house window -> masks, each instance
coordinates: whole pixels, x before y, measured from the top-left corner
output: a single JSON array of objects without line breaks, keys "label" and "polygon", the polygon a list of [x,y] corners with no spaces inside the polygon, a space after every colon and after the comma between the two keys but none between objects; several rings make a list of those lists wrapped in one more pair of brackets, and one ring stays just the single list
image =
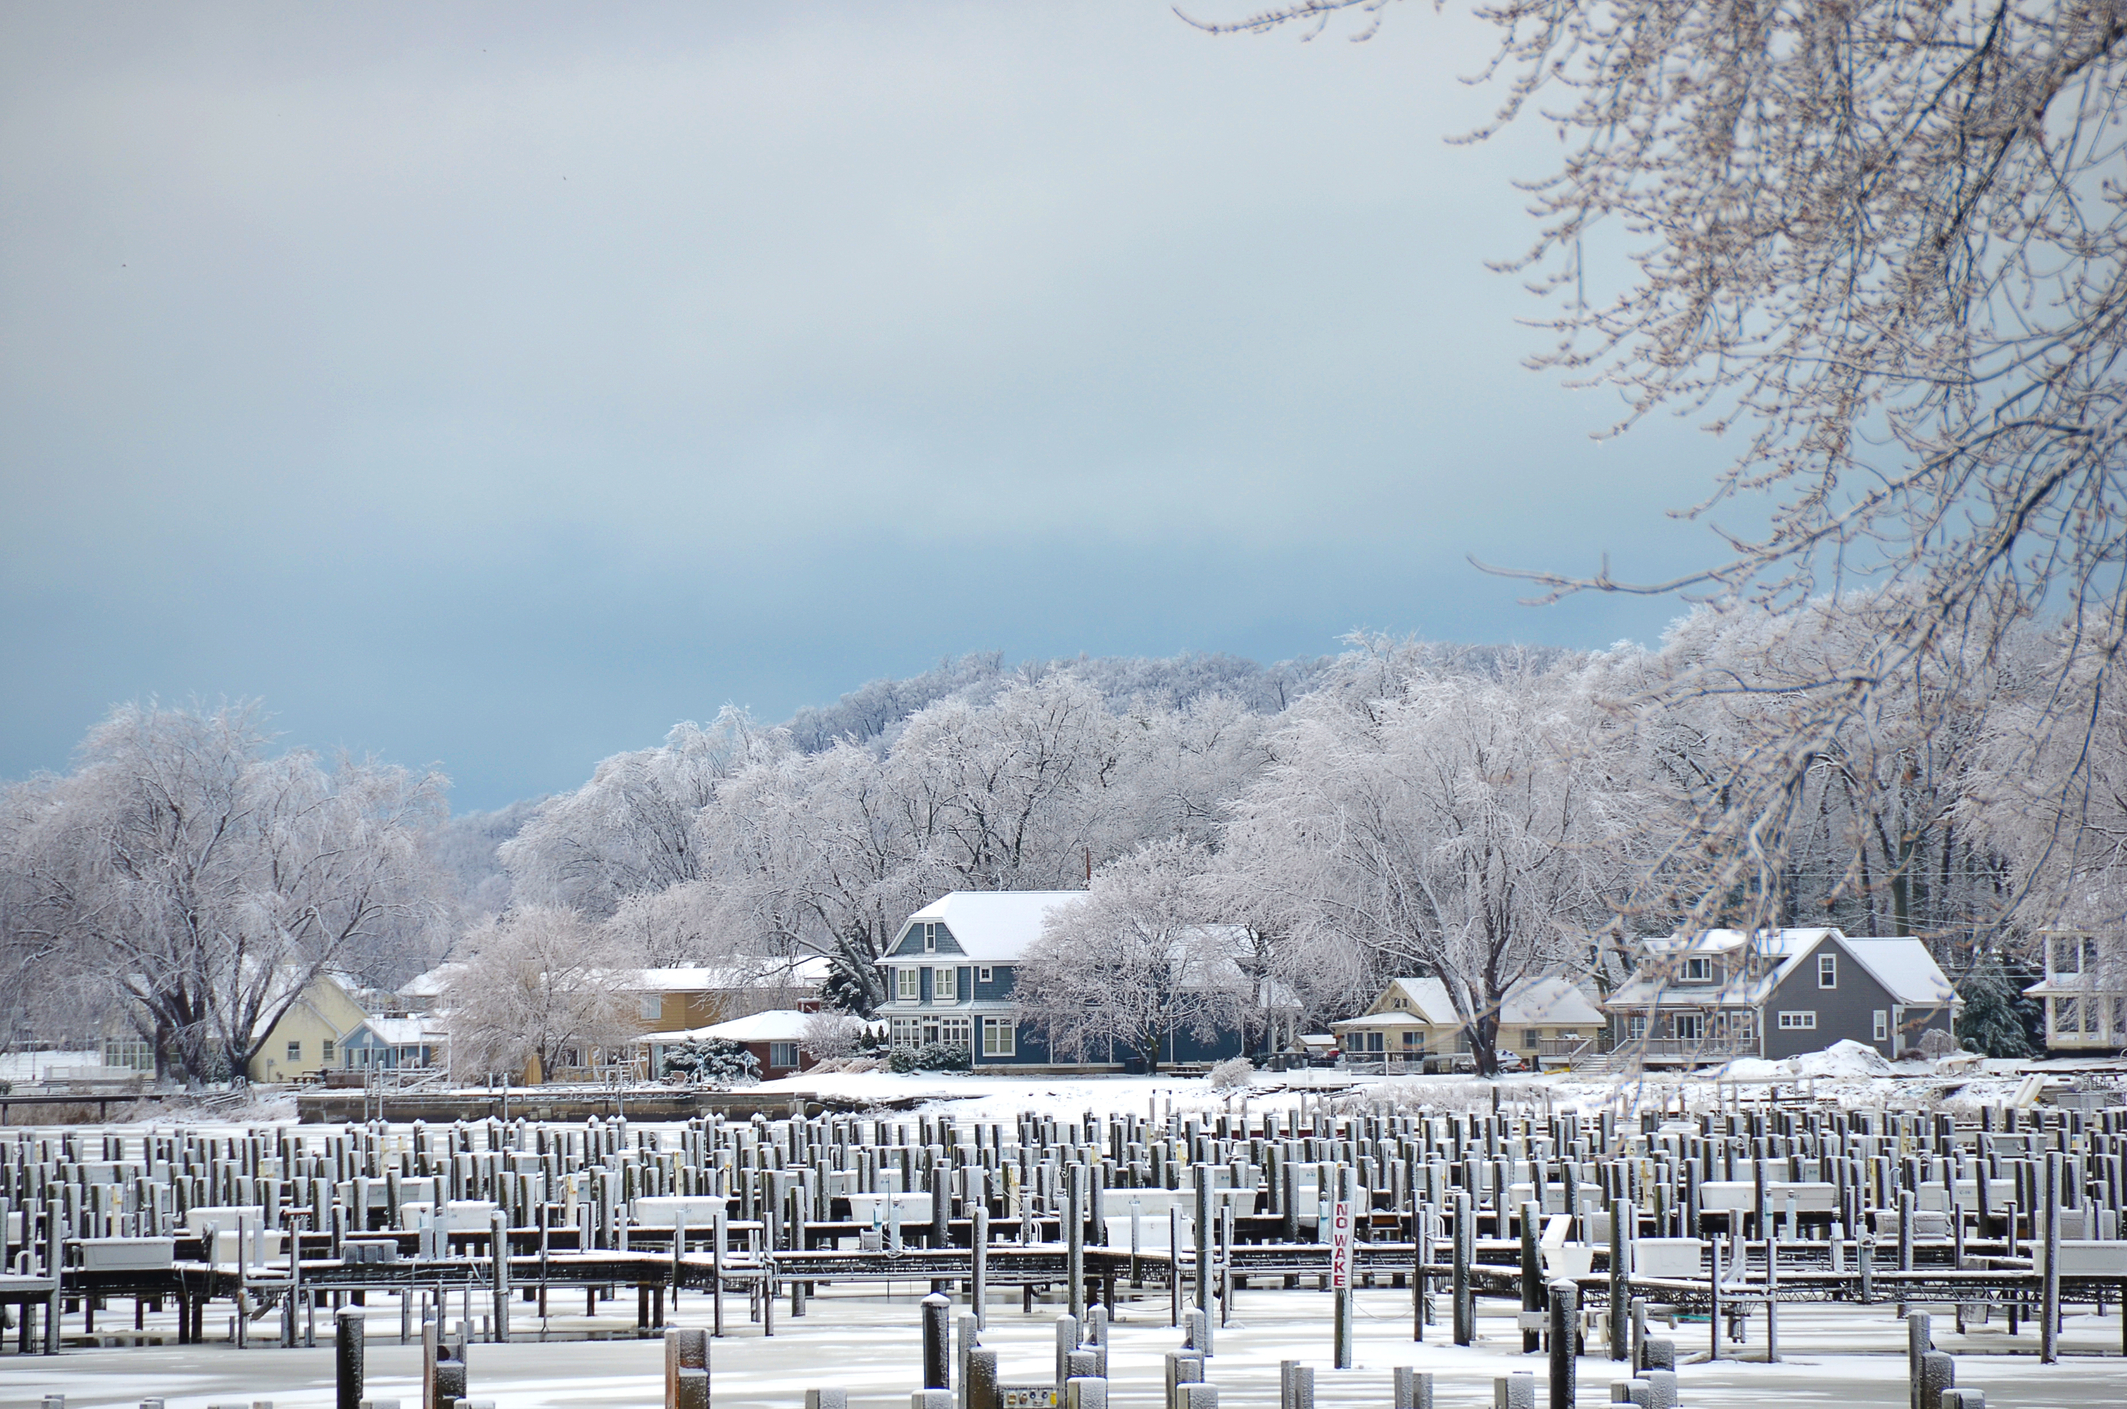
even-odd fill
[{"label": "house window", "polygon": [[1642,1041],[1647,1036],[1648,1020],[1646,1014],[1636,1014],[1629,1017],[1628,1022],[1628,1041]]},{"label": "house window", "polygon": [[1872,1041],[1879,1042],[1887,1041],[1889,1037],[1889,1014],[1887,1010],[1873,1010]]},{"label": "house window", "polygon": [[920,1000],[920,970],[914,967],[899,967],[895,969],[896,979],[896,996],[899,1002],[915,1002]]},{"label": "house window", "polygon": [[890,1034],[891,1045],[897,1048],[909,1048],[918,1045],[919,1037],[919,1020],[911,1017],[896,1017],[891,1019]]},{"label": "house window", "polygon": [[923,926],[923,948],[926,953],[935,952],[937,941],[937,925],[928,923]]},{"label": "house window", "polygon": [[321,1039],[321,1062],[328,1063],[333,1062],[335,1055],[335,1044],[334,1039]]},{"label": "house window", "polygon": [[302,1045],[300,1040],[291,1040],[286,1043],[286,1060],[291,1063],[299,1063],[301,1059],[301,1051]]},{"label": "house window", "polygon": [[1704,1034],[1704,1019],[1701,1013],[1678,1013],[1672,1017],[1673,1031],[1676,1039],[1682,1041],[1701,1041]]},{"label": "house window", "polygon": [[2080,935],[2056,936],[2052,942],[2055,975],[2062,977],[2079,976],[2095,965],[2096,953],[2096,941],[2094,936]]},{"label": "house window", "polygon": [[1709,982],[1712,977],[1711,958],[1703,956],[1694,956],[1686,958],[1684,977],[1685,982]]},{"label": "house window", "polygon": [[104,1042],[104,1066],[143,1071],[154,1071],[154,1057],[150,1046],[145,1040],[137,1038],[106,1038]]},{"label": "house window", "polygon": [[955,992],[956,970],[948,967],[942,967],[935,970],[933,982],[933,1002],[944,1003],[956,1001]]},{"label": "house window", "polygon": [[965,1017],[947,1017],[940,1020],[936,1040],[946,1045],[971,1050],[972,1020]]},{"label": "house window", "polygon": [[1364,1035],[1367,1049],[1371,1052],[1382,1052],[1385,1047],[1385,1034],[1377,1031]]},{"label": "house window", "polygon": [[641,996],[639,1006],[639,1017],[645,1021],[659,1021],[662,1017],[662,999],[660,995],[651,994]]},{"label": "house window", "polygon": [[796,1067],[798,1063],[798,1042],[769,1042],[769,1058],[768,1065],[772,1067]]},{"label": "house window", "polygon": [[1000,1018],[984,1018],[983,1023],[983,1054],[987,1057],[1008,1057],[1016,1055],[1016,1027],[1010,1019]]},{"label": "house window", "polygon": [[1405,1030],[1402,1035],[1402,1044],[1407,1053],[1413,1053],[1423,1051],[1423,1034],[1414,1030]]},{"label": "house window", "polygon": [[982,984],[989,984],[994,983],[993,968],[989,966],[980,966],[977,971],[977,981]]},{"label": "house window", "polygon": [[1823,954],[1818,956],[1817,969],[1819,989],[1835,989],[1837,985],[1837,956],[1832,954]]},{"label": "house window", "polygon": [[1813,1009],[1806,1011],[1783,1011],[1778,1014],[1778,1027],[1783,1030],[1815,1030],[1817,1014]]},{"label": "house window", "polygon": [[1524,1032],[1523,1047],[1533,1050],[1539,1047],[1541,1040],[1541,1029],[1532,1028]]}]

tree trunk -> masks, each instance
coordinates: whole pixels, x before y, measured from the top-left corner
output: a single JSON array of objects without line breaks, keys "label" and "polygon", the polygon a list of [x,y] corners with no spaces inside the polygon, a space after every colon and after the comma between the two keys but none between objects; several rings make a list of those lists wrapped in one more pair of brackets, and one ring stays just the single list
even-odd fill
[{"label": "tree trunk", "polygon": [[1496,1048],[1498,1023],[1496,1015],[1481,1015],[1469,1026],[1471,1053],[1477,1074],[1487,1078],[1497,1077],[1498,1063]]}]

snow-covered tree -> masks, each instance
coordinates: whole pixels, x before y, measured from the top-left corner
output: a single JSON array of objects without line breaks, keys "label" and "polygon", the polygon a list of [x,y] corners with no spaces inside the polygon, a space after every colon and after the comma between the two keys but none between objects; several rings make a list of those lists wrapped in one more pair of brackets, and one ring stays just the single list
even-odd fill
[{"label": "snow-covered tree", "polygon": [[[1611,574],[1530,573],[1549,597],[1576,591],[1690,591],[1790,609],[1858,571],[1901,588],[1837,671],[1791,686],[1780,747],[1720,761],[1720,811],[1694,819],[1710,847],[1740,865],[1697,872],[1696,919],[1745,898],[1759,919],[1774,920],[1800,779],[1935,652],[1985,661],[2025,615],[2068,612],[2078,641],[2062,667],[2108,673],[2127,636],[2127,601],[2116,588],[2127,553],[2127,324],[2127,186],[2119,178],[2127,100],[2127,19],[2118,0],[1570,0],[1484,0],[1475,11],[1500,29],[1493,73],[1506,83],[1494,130],[1521,119],[1558,132],[1565,151],[1556,171],[1529,183],[1538,236],[1511,267],[1549,299],[1557,341],[1536,363],[1621,392],[1629,422],[1663,409],[1696,416],[1722,440],[1725,465],[1695,515],[1730,509],[1704,570],[1640,588]],[[1259,31],[1354,10],[1377,22],[1386,0],[1300,0],[1222,26]],[[1763,529],[1735,531],[1733,509]]]},{"label": "snow-covered tree", "polygon": [[1042,1033],[1052,1052],[1079,1060],[1114,1047],[1139,1059],[1154,1072],[1178,1035],[1209,1038],[1220,1028],[1247,1030],[1253,1015],[1254,984],[1239,962],[1249,957],[1244,936],[1215,920],[1213,905],[1198,882],[1204,859],[1184,842],[1157,842],[1109,864],[1096,874],[1085,899],[1051,908],[1040,939],[1028,950],[1017,971],[1013,995],[1020,1018]]},{"label": "snow-covered tree", "polygon": [[443,814],[444,779],[348,758],[328,768],[306,751],[275,753],[259,707],[173,708],[150,703],[121,706],[86,736],[75,772],[11,789],[4,866],[10,876],[8,922],[18,942],[37,946],[54,966],[39,979],[57,983],[61,973],[117,997],[127,1018],[155,1052],[158,1071],[193,1079],[242,1074],[280,1017],[320,975],[350,966],[382,931],[417,931],[442,913],[442,889],[421,843]]},{"label": "snow-covered tree", "polygon": [[1622,729],[1587,697],[1577,671],[1502,663],[1494,678],[1439,671],[1384,641],[1352,662],[1350,687],[1313,696],[1271,740],[1276,762],[1240,802],[1226,875],[1244,906],[1287,936],[1283,973],[1301,989],[1327,973],[1344,983],[1347,1005],[1392,973],[1440,977],[1466,1026],[1477,1068],[1492,1073],[1501,1000],[1515,982],[1585,960],[1625,883],[1628,841],[1641,823]]},{"label": "snow-covered tree", "polygon": [[1983,956],[1956,986],[1964,1004],[1957,1021],[1957,1036],[1967,1050],[1998,1058],[2026,1057],[2034,1054],[2021,990],[1996,953]]},{"label": "snow-covered tree", "polygon": [[577,1061],[588,1062],[594,1052],[630,1042],[641,1027],[627,986],[636,973],[628,949],[612,931],[567,908],[524,906],[480,926],[466,936],[457,954],[464,967],[454,975],[443,996],[453,1071],[468,1078],[500,1073],[514,1080],[530,1072],[540,1079]]},{"label": "snow-covered tree", "polygon": [[511,875],[514,896],[529,903],[569,906],[597,919],[612,915],[624,899],[701,878],[703,872],[694,829],[698,813],[715,799],[717,787],[749,763],[789,747],[779,732],[759,729],[743,711],[727,707],[708,728],[687,721],[674,727],[661,747],[617,755],[600,762],[591,780],[575,793],[548,799],[514,837],[500,846],[499,856]]}]

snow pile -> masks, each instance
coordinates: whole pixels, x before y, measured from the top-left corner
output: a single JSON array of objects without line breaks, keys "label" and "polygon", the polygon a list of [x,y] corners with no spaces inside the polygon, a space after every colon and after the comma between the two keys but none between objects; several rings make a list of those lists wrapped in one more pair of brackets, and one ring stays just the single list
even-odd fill
[{"label": "snow pile", "polygon": [[1827,1079],[1869,1078],[1892,1075],[1896,1069],[1876,1049],[1849,1039],[1818,1052],[1801,1054],[1778,1061],[1755,1058],[1739,1058],[1728,1062],[1712,1074],[1715,1078],[1728,1081],[1769,1082],[1809,1077]]},{"label": "snow pile", "polygon": [[1725,1064],[1714,1074],[1720,1079],[1736,1081],[1770,1081],[1788,1078],[1796,1074],[1786,1062],[1755,1058],[1738,1058]]},{"label": "snow pile", "polygon": [[1784,1064],[1793,1075],[1831,1078],[1888,1076],[1895,1072],[1891,1063],[1872,1047],[1847,1038],[1820,1052],[1804,1054],[1788,1059]]}]

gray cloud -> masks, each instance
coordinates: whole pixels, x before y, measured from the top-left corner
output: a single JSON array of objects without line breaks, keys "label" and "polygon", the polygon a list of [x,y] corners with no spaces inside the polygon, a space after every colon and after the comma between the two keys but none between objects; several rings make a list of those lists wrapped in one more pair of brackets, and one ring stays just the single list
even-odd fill
[{"label": "gray cloud", "polygon": [[1483,265],[1529,237],[1510,178],[1544,169],[1547,137],[1533,129],[1475,149],[1440,140],[1483,119],[1492,97],[1456,82],[1484,53],[1473,24],[1412,9],[1369,45],[1205,38],[1157,4],[1015,7],[894,7],[16,7],[0,25],[0,652],[21,665],[0,702],[0,776],[53,765],[109,701],[149,691],[262,694],[294,738],[446,764],[466,806],[573,783],[597,757],[734,698],[771,715],[955,651],[1318,653],[1351,625],[1587,644],[1656,632],[1673,604],[1609,601],[1531,613],[1462,557],[1665,572],[1704,547],[1660,513],[1696,497],[1717,447],[1670,423],[1595,444],[1615,404],[1521,369],[1541,305]]}]

